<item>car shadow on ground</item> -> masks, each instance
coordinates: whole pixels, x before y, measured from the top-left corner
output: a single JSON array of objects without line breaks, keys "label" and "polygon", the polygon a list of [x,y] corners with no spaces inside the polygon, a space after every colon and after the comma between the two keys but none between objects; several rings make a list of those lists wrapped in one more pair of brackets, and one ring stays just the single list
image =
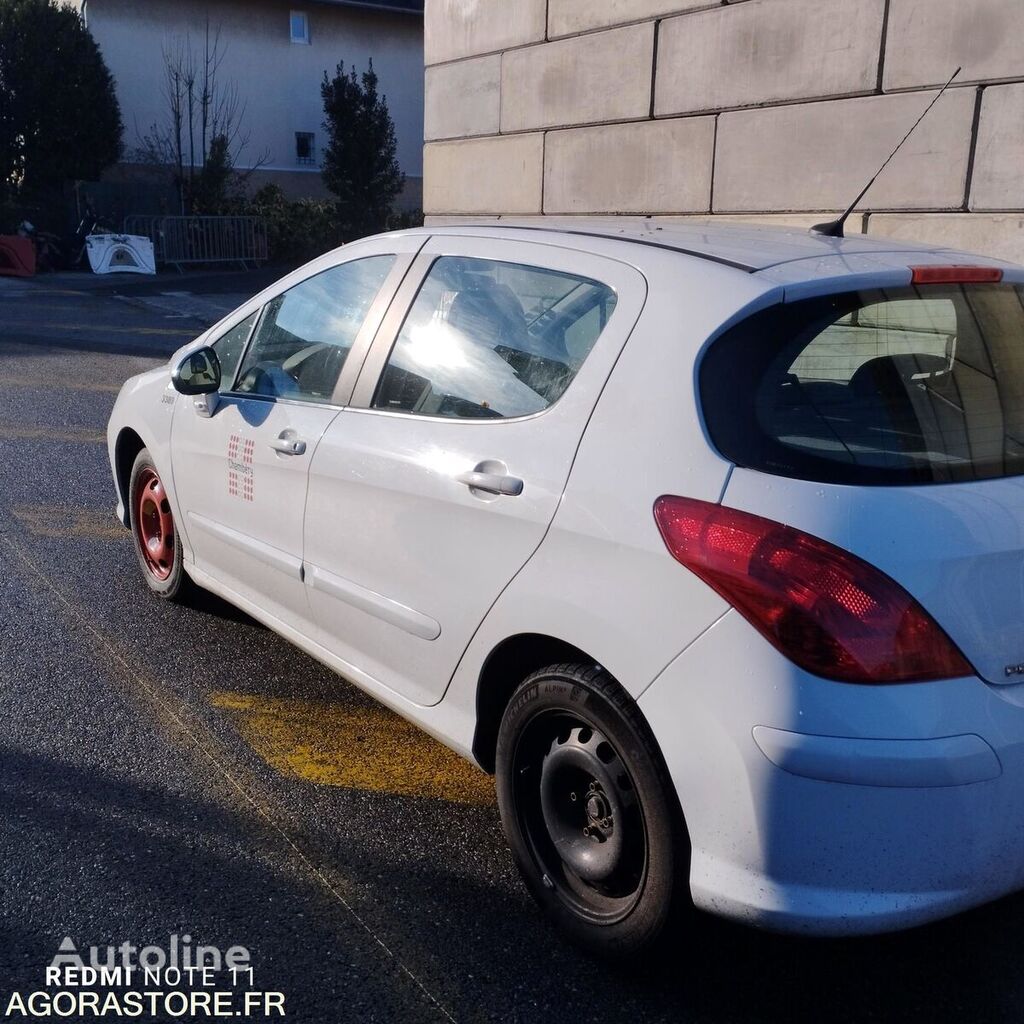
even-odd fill
[{"label": "car shadow on ground", "polygon": [[79,948],[154,944],[168,950],[170,934],[190,934],[193,947],[244,945],[251,953],[258,987],[285,992],[289,1017],[306,1021],[362,1020],[379,1013],[382,1019],[431,1019],[430,1005],[352,916],[291,853],[291,848],[260,816],[236,811],[230,790],[199,798],[186,777],[169,778],[166,787],[145,782],[146,765],[123,765],[111,772],[6,748],[0,749],[0,831],[7,854],[0,869],[0,991],[27,994],[43,987],[43,970],[68,934]]},{"label": "car shadow on ground", "polygon": [[249,626],[259,630],[266,630],[265,626],[242,610],[209,591],[196,587],[190,595],[188,601],[188,609],[202,615],[210,616],[228,622]]},{"label": "car shadow on ground", "polygon": [[[910,1021],[947,1022],[1019,1020],[1022,990],[1017,951],[1024,940],[1024,898],[1015,897],[947,921],[903,933],[846,940],[823,940],[771,934],[695,912],[659,952],[638,964],[600,963],[557,938],[530,903],[518,903],[494,891],[428,870],[413,875],[406,869],[380,884],[414,889],[417,906],[404,906],[409,928],[432,934],[445,943],[447,964],[456,950],[462,968],[451,1004],[510,1008],[505,1020],[532,1021],[575,1019],[597,1022],[650,1021],[753,1022],[817,1022]],[[471,918],[461,919],[453,907],[473,907]]]},{"label": "car shadow on ground", "polygon": [[[660,954],[637,966],[598,962],[564,944],[519,889],[485,885],[430,858],[435,825],[428,814],[384,852],[365,857],[346,840],[344,822],[336,827],[342,859],[326,849],[312,855],[330,875],[338,868],[361,916],[461,1020],[546,1021],[551,1019],[713,1021],[1009,1020],[1019,1018],[1021,983],[1017,953],[1024,939],[1024,899],[1013,898],[939,924],[898,935],[842,941],[807,940],[759,932],[701,915],[692,917]],[[0,751],[0,832],[7,833],[0,899],[5,938],[0,977],[5,989],[35,987],[64,933],[81,943],[159,942],[172,931],[189,930],[198,942],[248,945],[266,985],[288,991],[290,1015],[306,1021],[359,1019],[368,1007],[401,1013],[403,1020],[436,1019],[436,1011],[425,1002],[410,1014],[408,980],[260,818],[230,806],[230,798],[200,797],[179,779],[158,786],[135,777],[138,765],[108,772],[7,748]]]}]

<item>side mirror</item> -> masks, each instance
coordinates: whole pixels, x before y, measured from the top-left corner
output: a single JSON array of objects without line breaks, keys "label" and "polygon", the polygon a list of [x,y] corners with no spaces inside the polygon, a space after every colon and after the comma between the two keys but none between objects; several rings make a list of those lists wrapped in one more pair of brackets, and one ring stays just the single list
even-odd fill
[{"label": "side mirror", "polygon": [[221,367],[215,351],[209,347],[203,347],[185,356],[175,368],[172,374],[172,384],[179,393],[186,395],[205,395],[218,392],[221,382]]}]

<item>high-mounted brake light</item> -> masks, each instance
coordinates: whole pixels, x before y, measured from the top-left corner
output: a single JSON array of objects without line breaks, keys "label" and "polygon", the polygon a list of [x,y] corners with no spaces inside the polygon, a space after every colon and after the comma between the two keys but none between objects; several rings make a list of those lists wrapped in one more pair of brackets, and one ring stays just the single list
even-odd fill
[{"label": "high-mounted brake light", "polygon": [[957,284],[980,283],[1000,283],[1003,278],[1003,271],[999,268],[974,266],[950,265],[946,266],[923,266],[911,267],[912,275],[912,284]]},{"label": "high-mounted brake light", "polygon": [[790,527],[751,514],[694,499],[662,495],[654,504],[654,517],[670,553],[725,598],[784,655],[809,672],[829,679],[857,683],[915,682],[973,675],[974,671],[951,640],[915,599],[883,572],[834,545]]}]

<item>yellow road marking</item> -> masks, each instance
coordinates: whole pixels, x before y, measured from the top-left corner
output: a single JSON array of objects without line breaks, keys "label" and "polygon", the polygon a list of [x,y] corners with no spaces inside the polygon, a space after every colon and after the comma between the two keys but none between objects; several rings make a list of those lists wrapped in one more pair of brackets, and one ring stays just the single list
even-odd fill
[{"label": "yellow road marking", "polygon": [[28,532],[38,536],[55,537],[81,536],[110,540],[119,540],[129,537],[128,531],[107,511],[101,512],[84,509],[45,505],[19,505],[12,509],[13,516],[26,527]]},{"label": "yellow road marking", "polygon": [[371,791],[440,799],[463,804],[486,805],[494,803],[494,786],[490,777],[408,722],[383,707],[350,708],[324,700],[297,698],[271,698],[227,692],[212,693],[211,704],[234,714],[244,739],[262,759],[283,774],[315,783]]},{"label": "yellow road marking", "polygon": [[93,384],[80,381],[65,380],[49,378],[45,380],[34,379],[34,378],[0,374],[0,386],[19,388],[31,388],[49,390],[72,390],[92,392],[107,392],[117,394],[120,390],[121,384]]},{"label": "yellow road marking", "polygon": [[102,432],[80,429],[56,430],[50,428],[26,426],[16,424],[0,423],[0,441],[22,439],[42,439],[97,444],[106,444],[106,435]]},{"label": "yellow road marking", "polygon": [[33,286],[26,286],[25,290],[33,296],[38,295],[54,295],[78,297],[84,297],[91,293],[87,291],[64,289],[57,289],[41,288]]},{"label": "yellow road marking", "polygon": [[34,320],[13,320],[5,317],[4,321],[5,327],[14,328],[19,327],[23,328],[28,327],[49,330],[84,331],[111,333],[123,333],[147,335],[184,336],[194,337],[201,333],[201,329],[193,328],[175,328],[135,327],[120,325],[107,325],[45,322]]}]

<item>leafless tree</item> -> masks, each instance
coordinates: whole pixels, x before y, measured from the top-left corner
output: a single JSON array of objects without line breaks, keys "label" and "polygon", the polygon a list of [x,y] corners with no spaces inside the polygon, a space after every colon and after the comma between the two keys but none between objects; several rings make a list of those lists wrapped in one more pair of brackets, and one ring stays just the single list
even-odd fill
[{"label": "leafless tree", "polygon": [[164,73],[162,90],[167,119],[152,125],[147,133],[139,133],[140,141],[134,157],[140,162],[173,167],[185,207],[191,207],[199,195],[209,191],[211,185],[225,186],[232,181],[238,190],[252,173],[267,162],[269,153],[259,154],[240,170],[244,152],[252,139],[245,123],[246,105],[235,82],[222,79],[222,66],[227,50],[219,26],[212,29],[207,19],[201,46],[196,47],[190,34],[174,37],[164,44],[162,54]]}]

